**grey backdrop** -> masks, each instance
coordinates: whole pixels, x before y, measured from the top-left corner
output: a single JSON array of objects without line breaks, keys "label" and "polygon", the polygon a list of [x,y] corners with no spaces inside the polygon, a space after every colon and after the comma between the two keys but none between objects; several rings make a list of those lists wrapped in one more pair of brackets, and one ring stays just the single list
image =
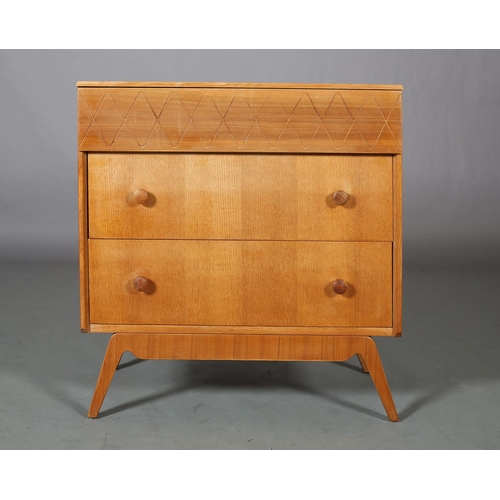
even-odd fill
[{"label": "grey backdrop", "polygon": [[475,51],[289,50],[206,51],[176,50],[101,51],[97,50],[14,51],[2,50],[0,59],[0,261],[77,261],[76,106],[76,80],[239,81],[345,83],[395,83],[403,85],[404,153],[404,266],[454,266],[458,268],[498,268],[500,249],[499,199],[500,173],[500,52],[495,50]]}]

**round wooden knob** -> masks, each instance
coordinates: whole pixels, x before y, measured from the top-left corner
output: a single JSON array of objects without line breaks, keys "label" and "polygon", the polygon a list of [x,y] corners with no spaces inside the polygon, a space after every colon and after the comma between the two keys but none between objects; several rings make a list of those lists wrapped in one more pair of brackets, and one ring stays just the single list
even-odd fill
[{"label": "round wooden knob", "polygon": [[147,202],[149,194],[148,192],[142,189],[137,189],[132,193],[131,198],[134,203],[139,204],[144,204]]},{"label": "round wooden knob", "polygon": [[349,197],[347,193],[341,190],[338,190],[340,191],[336,191],[333,195],[333,198],[334,202],[338,205],[345,205],[347,202]]},{"label": "round wooden knob", "polygon": [[134,285],[137,291],[142,292],[147,292],[151,285],[151,281],[144,277],[140,276],[134,280]]},{"label": "round wooden knob", "polygon": [[340,294],[344,294],[347,290],[347,285],[343,280],[339,279],[338,279],[334,281],[332,287],[335,293]]}]

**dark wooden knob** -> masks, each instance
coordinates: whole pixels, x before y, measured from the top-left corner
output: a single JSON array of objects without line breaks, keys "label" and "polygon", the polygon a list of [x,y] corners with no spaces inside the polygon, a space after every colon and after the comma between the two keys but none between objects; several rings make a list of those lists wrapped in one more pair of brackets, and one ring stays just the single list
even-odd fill
[{"label": "dark wooden knob", "polygon": [[340,191],[336,191],[333,195],[333,199],[334,201],[337,205],[344,205],[347,203],[349,196],[345,191],[339,190]]},{"label": "dark wooden knob", "polygon": [[142,189],[137,189],[131,194],[131,198],[133,202],[133,203],[140,204],[144,204],[147,202],[149,194],[148,192]]},{"label": "dark wooden knob", "polygon": [[149,289],[151,285],[151,281],[144,277],[140,276],[134,280],[134,285],[137,291],[142,292],[147,292]]},{"label": "dark wooden knob", "polygon": [[334,281],[332,287],[335,293],[340,294],[344,294],[347,290],[347,285],[343,280],[339,279],[338,279]]}]

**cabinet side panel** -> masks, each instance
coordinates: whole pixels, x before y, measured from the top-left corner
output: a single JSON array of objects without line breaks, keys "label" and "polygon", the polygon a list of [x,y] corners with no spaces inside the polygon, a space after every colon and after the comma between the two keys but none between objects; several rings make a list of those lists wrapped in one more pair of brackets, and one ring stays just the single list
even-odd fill
[{"label": "cabinet side panel", "polygon": [[88,288],[88,252],[87,248],[88,232],[87,209],[87,154],[79,151],[78,156],[78,215],[79,237],[79,264],[80,286],[80,323],[82,332],[89,332],[89,311]]},{"label": "cabinet side panel", "polygon": [[402,155],[395,155],[393,158],[393,176],[394,208],[394,230],[393,253],[393,326],[394,336],[401,336],[402,330]]}]

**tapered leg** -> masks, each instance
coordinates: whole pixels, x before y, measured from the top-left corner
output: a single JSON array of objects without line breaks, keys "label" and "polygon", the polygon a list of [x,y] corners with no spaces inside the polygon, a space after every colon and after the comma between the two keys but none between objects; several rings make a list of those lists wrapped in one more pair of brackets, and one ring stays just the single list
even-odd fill
[{"label": "tapered leg", "polygon": [[116,334],[110,338],[96,386],[94,394],[88,414],[88,418],[96,418],[98,414],[120,360],[124,351],[118,348]]},{"label": "tapered leg", "polygon": [[89,418],[96,418],[107,392],[119,362],[124,352],[129,351],[139,359],[185,359],[208,360],[257,360],[280,361],[345,361],[356,354],[364,371],[369,372],[390,421],[397,421],[398,417],[382,364],[373,338],[362,336],[342,336],[258,335],[188,334],[117,333],[112,336],[109,342],[88,415]]},{"label": "tapered leg", "polygon": [[357,356],[362,369],[364,372],[365,373],[369,373],[369,371],[365,361],[362,355],[358,353]]},{"label": "tapered leg", "polygon": [[376,345],[373,339],[367,336],[366,341],[366,354],[364,355],[366,366],[376,388],[389,419],[394,422],[398,421],[398,416],[392,396],[387,380],[378,352]]}]

